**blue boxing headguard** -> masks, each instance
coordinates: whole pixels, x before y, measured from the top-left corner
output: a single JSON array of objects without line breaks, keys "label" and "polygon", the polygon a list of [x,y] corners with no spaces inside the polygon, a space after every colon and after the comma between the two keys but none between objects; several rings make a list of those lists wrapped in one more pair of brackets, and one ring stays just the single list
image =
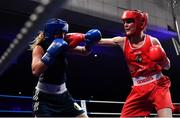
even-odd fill
[{"label": "blue boxing headguard", "polygon": [[45,37],[49,39],[53,38],[54,35],[59,34],[65,32],[63,33],[67,33],[69,28],[68,23],[67,22],[57,18],[53,18],[49,20],[45,23],[44,29],[44,33]]}]

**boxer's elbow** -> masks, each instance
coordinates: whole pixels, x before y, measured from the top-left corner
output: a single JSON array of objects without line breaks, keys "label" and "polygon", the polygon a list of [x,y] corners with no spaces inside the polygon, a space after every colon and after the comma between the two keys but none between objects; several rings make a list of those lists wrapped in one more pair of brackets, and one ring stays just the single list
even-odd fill
[{"label": "boxer's elbow", "polygon": [[41,74],[40,70],[34,67],[34,69],[32,66],[32,74],[35,76],[39,76]]},{"label": "boxer's elbow", "polygon": [[91,52],[91,50],[88,50],[84,47],[86,46],[77,46],[77,47],[69,50],[68,53],[77,55],[86,56],[90,54]]},{"label": "boxer's elbow", "polygon": [[35,76],[40,76],[46,69],[47,68],[46,65],[42,64],[32,64],[32,74]]},{"label": "boxer's elbow", "polygon": [[84,49],[81,54],[84,56],[87,56],[91,54],[92,50],[90,50]]}]

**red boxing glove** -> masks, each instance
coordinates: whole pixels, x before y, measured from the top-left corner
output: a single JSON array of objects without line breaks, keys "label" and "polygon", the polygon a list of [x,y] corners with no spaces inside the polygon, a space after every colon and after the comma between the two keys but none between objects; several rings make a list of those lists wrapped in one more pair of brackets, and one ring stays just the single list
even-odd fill
[{"label": "red boxing glove", "polygon": [[157,62],[161,62],[165,60],[163,59],[166,59],[166,53],[165,52],[160,45],[154,45],[150,47],[149,52],[149,58],[153,61]]},{"label": "red boxing glove", "polygon": [[82,33],[70,33],[66,34],[66,35],[64,40],[67,41],[69,48],[76,48],[74,47],[78,46],[79,43],[85,40],[85,35]]}]

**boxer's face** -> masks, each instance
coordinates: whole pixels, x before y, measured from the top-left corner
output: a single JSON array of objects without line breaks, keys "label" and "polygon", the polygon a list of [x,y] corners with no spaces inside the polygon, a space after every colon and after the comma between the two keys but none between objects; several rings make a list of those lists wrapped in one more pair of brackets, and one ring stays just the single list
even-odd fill
[{"label": "boxer's face", "polygon": [[64,38],[65,34],[64,32],[61,32],[58,34],[53,35],[54,38]]},{"label": "boxer's face", "polygon": [[134,34],[136,30],[136,27],[134,19],[125,19],[124,21],[123,19],[124,27],[125,31],[127,36]]}]

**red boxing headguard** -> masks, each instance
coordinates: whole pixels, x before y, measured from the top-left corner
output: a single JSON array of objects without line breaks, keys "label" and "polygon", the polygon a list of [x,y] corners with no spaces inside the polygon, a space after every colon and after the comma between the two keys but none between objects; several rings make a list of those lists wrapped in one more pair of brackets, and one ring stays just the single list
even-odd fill
[{"label": "red boxing headguard", "polygon": [[141,10],[125,10],[122,15],[121,18],[122,20],[133,19],[136,25],[136,30],[134,34],[137,35],[142,31],[144,30],[147,25],[148,15],[148,13],[140,11]]}]

